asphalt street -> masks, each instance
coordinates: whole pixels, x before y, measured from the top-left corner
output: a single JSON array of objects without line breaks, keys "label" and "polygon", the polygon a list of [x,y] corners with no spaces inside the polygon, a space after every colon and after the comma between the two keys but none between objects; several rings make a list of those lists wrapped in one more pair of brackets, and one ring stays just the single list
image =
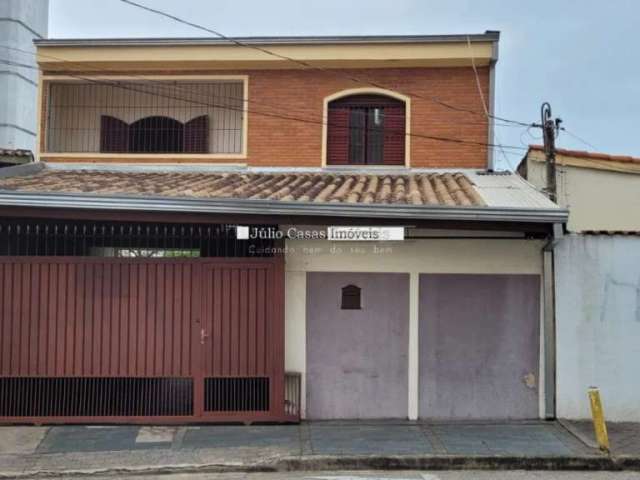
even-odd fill
[{"label": "asphalt street", "polygon": [[[262,473],[188,474],[150,476],[118,477],[122,480],[610,480],[640,480],[640,472],[565,472],[533,471],[466,471],[420,472],[415,471],[405,472],[359,471],[361,472],[312,472]],[[113,480],[114,477],[92,477],[81,477],[93,480]]]}]

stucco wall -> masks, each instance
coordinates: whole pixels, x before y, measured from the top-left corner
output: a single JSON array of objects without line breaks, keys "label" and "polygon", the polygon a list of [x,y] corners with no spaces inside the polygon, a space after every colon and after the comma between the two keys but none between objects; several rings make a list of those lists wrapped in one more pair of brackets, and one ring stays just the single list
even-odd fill
[{"label": "stucco wall", "polygon": [[589,236],[569,235],[558,244],[555,264],[557,288],[556,306],[557,316],[557,409],[559,417],[574,418],[588,418],[590,414],[587,393],[588,386],[596,386],[600,388],[607,420],[640,421],[640,248],[640,237]]},{"label": "stucco wall", "polygon": [[[302,373],[302,409],[305,414],[306,334],[306,272],[382,272],[409,273],[409,379],[408,417],[415,420],[418,416],[418,399],[419,351],[418,346],[419,312],[419,273],[481,273],[542,274],[542,248],[545,242],[537,240],[499,239],[417,239],[377,244],[371,243],[312,241],[287,241],[286,265],[285,334],[285,369]],[[544,377],[540,375],[539,383],[540,405],[541,413],[544,394]],[[544,358],[542,345],[539,358]],[[540,372],[544,371],[541,363]]]},{"label": "stucco wall", "polygon": [[[568,225],[569,231],[576,232],[588,230],[640,230],[640,174],[609,171],[563,165],[557,165],[557,176],[558,202],[562,206],[570,209]],[[546,184],[546,175],[545,164],[534,160],[528,160],[528,180],[539,188],[544,188]]]}]

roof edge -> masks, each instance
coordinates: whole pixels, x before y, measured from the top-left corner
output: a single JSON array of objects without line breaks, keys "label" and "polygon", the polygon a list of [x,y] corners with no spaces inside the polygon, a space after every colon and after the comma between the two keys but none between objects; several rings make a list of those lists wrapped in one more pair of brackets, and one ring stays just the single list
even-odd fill
[{"label": "roof edge", "polygon": [[134,38],[83,38],[37,39],[33,41],[36,46],[65,46],[70,47],[79,46],[161,46],[194,45],[234,45],[233,41],[238,41],[251,45],[315,45],[361,44],[408,43],[458,43],[470,41],[475,42],[498,42],[500,37],[500,31],[488,30],[484,33],[474,34],[429,35],[380,35],[324,36],[268,36],[232,37],[228,40],[223,38],[205,37],[162,37],[152,38],[148,37]]},{"label": "roof edge", "polygon": [[153,211],[198,213],[271,215],[337,217],[349,217],[418,220],[451,220],[540,223],[565,223],[568,218],[568,210],[562,209],[519,208],[478,206],[470,207],[369,204],[322,203],[253,199],[198,199],[167,197],[140,197],[121,195],[56,194],[46,193],[19,192],[0,190],[0,206],[83,209]]},{"label": "roof edge", "polygon": [[[579,150],[556,148],[556,154],[578,158],[586,160],[601,160],[625,163],[640,163],[640,157],[636,157],[628,155],[623,155],[607,154],[599,152],[591,152]],[[529,145],[529,151],[544,151],[544,146],[538,145]]]},{"label": "roof edge", "polygon": [[30,175],[35,174],[45,169],[45,164],[41,162],[31,162],[23,164],[0,168],[0,178],[7,178],[21,176],[26,176]]}]

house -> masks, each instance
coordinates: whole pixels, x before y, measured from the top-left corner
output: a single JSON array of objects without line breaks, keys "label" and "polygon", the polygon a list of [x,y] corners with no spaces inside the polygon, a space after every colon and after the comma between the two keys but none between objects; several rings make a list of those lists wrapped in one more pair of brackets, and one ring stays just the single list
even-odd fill
[{"label": "house", "polygon": [[[566,234],[557,244],[555,265],[557,336],[557,416],[576,419],[590,417],[586,391],[590,386],[599,386],[602,395],[607,419],[622,421],[640,421],[640,390],[637,380],[637,359],[640,352],[637,340],[640,331],[640,158],[560,149],[556,155],[556,179],[559,205],[570,210]],[[546,171],[541,147],[532,146],[518,168],[538,188],[546,187]]]},{"label": "house", "polygon": [[232,42],[215,38],[38,40],[40,112],[37,163],[0,171],[0,284],[4,293],[0,332],[0,415],[5,422],[141,422],[296,421],[300,418],[523,419],[554,417],[555,380],[552,263],[554,243],[568,215],[517,174],[493,171],[493,131],[484,111],[493,112],[498,32],[477,35],[243,38]]}]

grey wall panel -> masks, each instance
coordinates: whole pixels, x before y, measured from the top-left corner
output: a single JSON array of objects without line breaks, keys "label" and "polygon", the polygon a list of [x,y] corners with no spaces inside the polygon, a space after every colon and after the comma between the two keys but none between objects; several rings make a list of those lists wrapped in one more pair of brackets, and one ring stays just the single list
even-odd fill
[{"label": "grey wall panel", "polygon": [[[307,273],[307,417],[311,419],[368,418],[407,418],[409,292],[409,275],[390,273]],[[340,310],[341,288],[352,283],[362,289],[362,310]]]},{"label": "grey wall panel", "polygon": [[538,417],[539,324],[540,312],[540,278],[536,275],[478,275],[456,274],[422,274],[420,278],[420,303],[419,338],[420,342],[419,385],[420,394],[419,411],[420,418],[449,419],[525,419]]}]

